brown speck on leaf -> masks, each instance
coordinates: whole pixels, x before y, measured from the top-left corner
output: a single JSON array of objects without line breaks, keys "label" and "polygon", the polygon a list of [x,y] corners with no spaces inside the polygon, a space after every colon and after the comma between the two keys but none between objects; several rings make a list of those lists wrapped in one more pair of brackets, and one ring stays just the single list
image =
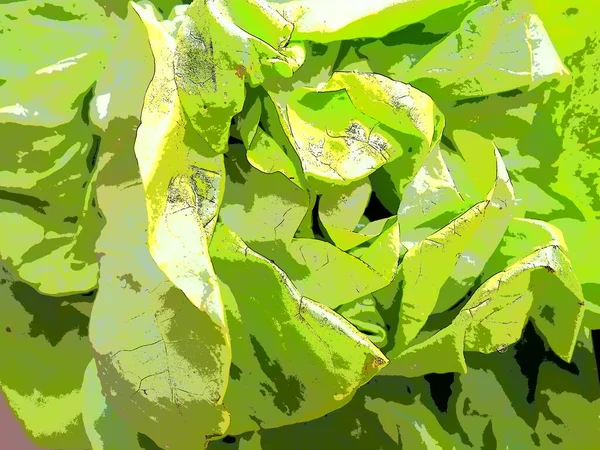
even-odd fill
[{"label": "brown speck on leaf", "polygon": [[246,68],[245,66],[240,64],[241,65],[237,65],[235,69],[236,76],[241,79],[243,79],[245,76],[247,72],[246,73]]}]

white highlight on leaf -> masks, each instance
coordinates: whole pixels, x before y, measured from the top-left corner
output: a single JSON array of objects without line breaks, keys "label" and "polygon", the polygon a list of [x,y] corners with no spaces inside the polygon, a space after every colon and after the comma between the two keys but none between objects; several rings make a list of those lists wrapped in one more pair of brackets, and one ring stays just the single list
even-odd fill
[{"label": "white highlight on leaf", "polygon": [[28,110],[18,103],[14,104],[16,105],[12,105],[0,108],[0,113],[9,114],[13,114],[19,116],[27,116]]},{"label": "white highlight on leaf", "polygon": [[110,93],[106,93],[106,94],[99,95],[96,100],[96,107],[99,119],[103,119],[107,116],[108,112],[108,107],[111,99],[111,95]]},{"label": "white highlight on leaf", "polygon": [[61,60],[56,63],[38,70],[34,73],[37,75],[46,74],[50,74],[57,71],[62,71],[67,68],[71,66],[76,65],[78,60],[88,55],[88,53],[83,53],[78,55]]}]

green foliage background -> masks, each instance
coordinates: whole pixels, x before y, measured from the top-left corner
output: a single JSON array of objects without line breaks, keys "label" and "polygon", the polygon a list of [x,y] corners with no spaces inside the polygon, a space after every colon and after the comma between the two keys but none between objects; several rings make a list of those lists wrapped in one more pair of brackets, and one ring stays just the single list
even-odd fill
[{"label": "green foliage background", "polygon": [[350,2],[229,0],[132,2],[103,0],[61,1],[0,1],[0,263],[0,388],[28,435],[41,447],[55,449],[329,448],[358,449],[546,448],[595,449],[600,435],[600,386],[591,333],[600,328],[600,287],[595,250],[600,227],[599,3],[589,0],[550,2],[538,0],[429,0]]}]

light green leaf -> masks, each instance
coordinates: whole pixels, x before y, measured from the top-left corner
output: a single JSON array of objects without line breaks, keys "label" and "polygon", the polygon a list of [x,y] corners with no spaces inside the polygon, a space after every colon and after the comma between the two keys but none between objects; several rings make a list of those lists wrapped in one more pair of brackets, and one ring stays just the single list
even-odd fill
[{"label": "light green leaf", "polygon": [[508,266],[525,257],[532,252],[541,248],[554,245],[559,247],[568,256],[568,250],[561,230],[550,224],[539,220],[522,218],[513,218],[510,222],[500,244],[495,252],[487,262],[481,277],[486,279],[505,269]]},{"label": "light green leaf", "polygon": [[385,225],[386,219],[379,220],[378,223],[365,229],[365,224],[360,222],[368,203],[372,192],[369,179],[366,178],[345,186],[335,186],[324,192],[319,201],[318,211],[320,221],[323,225],[328,236],[337,247],[345,251],[364,243],[381,233],[381,226]]},{"label": "light green leaf", "polygon": [[[286,250],[273,255],[273,259],[287,274],[303,295],[331,308],[335,308],[345,303],[353,301],[383,287],[389,283],[378,271],[370,267],[358,258],[343,251],[326,242],[314,239],[300,238],[294,240]],[[338,277],[340,273],[348,274],[349,278]]]},{"label": "light green leaf", "polygon": [[292,36],[296,40],[308,40],[318,42],[329,42],[341,40],[372,37],[380,38],[395,30],[420,21],[441,10],[467,4],[467,0],[443,0],[439,1],[425,0],[376,0],[369,2],[357,2],[349,3],[338,0],[323,2],[316,0],[295,0],[289,1],[267,0],[295,25]]},{"label": "light green leaf", "polygon": [[[250,245],[259,242],[274,244],[278,242],[290,243],[307,210],[309,195],[281,172],[266,173],[249,165],[250,151],[245,155],[242,147],[232,146],[225,161],[225,165],[227,177],[223,205],[220,211],[220,219]],[[286,164],[285,155],[280,155],[282,159],[272,161],[274,170],[277,162],[283,163],[279,166],[288,173],[294,168]],[[254,142],[260,142],[261,136],[268,140],[268,135],[261,131]],[[260,144],[256,144],[254,157],[263,150],[257,150]],[[278,150],[271,148],[273,154]]]},{"label": "light green leaf", "polygon": [[340,72],[334,74],[325,85],[317,88],[299,88],[287,97],[287,103],[283,109],[289,125],[288,135],[301,159],[304,171],[318,189],[319,183],[346,184],[364,178],[386,163],[401,158],[406,165],[419,167],[435,139],[439,138],[444,121],[430,98],[410,86],[376,74]]},{"label": "light green leaf", "polygon": [[299,64],[293,49],[285,48],[293,26],[265,2],[253,0],[237,0],[233,1],[215,0],[202,1],[196,0],[186,11],[187,18],[183,21],[178,33],[175,62],[175,76],[182,103],[194,127],[207,142],[212,150],[221,153],[226,151],[231,119],[242,110],[245,94],[245,81],[254,86],[261,84],[269,73],[291,76]]},{"label": "light green leaf", "polygon": [[[208,241],[215,224],[222,193],[222,157],[210,158],[200,156],[193,148],[201,149],[202,142],[187,123],[177,96],[172,66],[175,42],[148,11],[136,6],[136,10],[146,25],[157,66],[153,80],[148,90],[135,150],[143,185],[133,184],[131,209],[132,235],[128,241],[120,240],[120,248],[115,248],[114,239],[104,238],[111,250],[103,252],[102,273],[103,295],[95,302],[89,337],[94,347],[100,380],[114,407],[133,427],[168,449],[186,448],[191,439],[201,444],[209,437],[225,433],[229,420],[228,414],[222,407],[231,355],[223,308],[216,279],[208,255]],[[112,222],[107,218],[106,236],[114,236],[123,221],[126,209],[116,210]],[[120,264],[125,254],[129,255],[127,269]],[[196,420],[199,414],[204,418],[200,427]]]},{"label": "light green leaf", "polygon": [[387,401],[382,398],[375,398],[365,397],[365,409],[376,413],[384,430],[397,444],[401,443],[402,448],[419,449],[453,449],[462,448],[456,446],[462,444],[458,435],[451,436],[443,429],[434,413],[427,408],[420,400],[420,395],[416,395],[414,403],[407,405],[391,401]]},{"label": "light green leaf", "polygon": [[374,343],[377,347],[382,348],[386,346],[387,342],[387,333],[384,320],[378,310],[375,300],[371,295],[370,295],[339,307],[336,311],[346,319],[360,331],[368,337],[370,341]]},{"label": "light green leaf", "polygon": [[[34,2],[5,4],[0,22],[0,47],[4,48],[0,68],[0,133],[3,137],[3,154],[0,172],[0,257],[17,276],[37,289],[41,293],[49,295],[65,295],[90,291],[97,286],[98,266],[93,254],[94,243],[101,227],[93,192],[95,165],[100,138],[90,123],[89,105],[95,84],[102,73],[112,41],[116,36],[115,29],[99,6],[90,0],[74,4],[59,6]],[[29,25],[15,27],[15,20]],[[38,42],[35,46],[25,44],[29,42]]]},{"label": "light green leaf", "polygon": [[454,218],[464,211],[465,203],[459,192],[449,171],[440,148],[436,146],[431,152],[413,179],[404,189],[403,196],[398,209],[398,221],[401,226],[400,231],[402,244],[410,248],[447,224],[448,217]]},{"label": "light green leaf", "polygon": [[536,432],[540,438],[541,446],[558,446],[568,448],[580,448],[586,450],[592,450],[595,445],[595,441],[600,424],[600,387],[598,383],[598,373],[593,344],[590,331],[582,327],[579,334],[572,362],[568,367],[561,367],[553,361],[547,359],[540,364],[535,396],[539,418],[536,425]]},{"label": "light green leaf", "polygon": [[[432,372],[441,373],[467,370],[461,350],[474,352],[489,353],[501,351],[518,340],[530,315],[554,352],[568,363],[571,358],[584,313],[584,303],[580,287],[571,269],[569,261],[557,245],[553,245],[536,251],[489,279],[476,291],[450,325],[432,336],[402,352],[395,349],[387,354],[391,361],[385,373],[390,375],[417,376]],[[444,358],[428,359],[427,355],[438,353],[444,353]]]},{"label": "light green leaf", "polygon": [[401,265],[399,275],[402,280],[402,302],[400,308],[400,322],[395,339],[396,355],[416,337],[431,313],[445,311],[461,299],[484,268],[485,263],[499,244],[511,218],[511,209],[514,202],[514,195],[508,175],[497,149],[496,152],[497,175],[494,187],[488,195],[487,200],[478,204],[440,230],[410,249],[405,256]]},{"label": "light green leaf", "polygon": [[242,111],[235,117],[234,121],[235,123],[231,130],[231,135],[242,140],[246,148],[250,148],[253,141],[258,131],[262,110],[262,105],[260,97],[257,94],[256,90],[248,90]]},{"label": "light green leaf", "polygon": [[[354,300],[383,287],[391,281],[399,258],[400,246],[397,229],[390,219],[380,235],[362,249],[364,256],[356,257],[348,254],[326,242],[310,238],[293,238],[307,212],[308,194],[280,173],[266,174],[254,168],[244,159],[243,148],[232,146],[226,161],[227,181],[223,205],[220,211],[220,219],[234,231],[254,250],[273,261],[284,270],[303,295],[332,308]],[[354,283],[350,283],[337,275],[341,272],[353,274]]]},{"label": "light green leaf", "polygon": [[503,387],[498,381],[492,369],[469,367],[468,373],[460,375],[458,385],[456,389],[460,389],[456,397],[456,411],[459,421],[476,448],[486,448],[494,445],[498,448],[514,448],[526,445],[530,448],[536,447],[532,439],[533,429],[518,415],[512,398],[508,397]]},{"label": "light green leaf", "polygon": [[38,446],[79,450],[88,446],[81,416],[81,380],[83,372],[92,355],[87,334],[87,325],[95,292],[66,296],[52,297],[39,294],[36,290],[21,281],[2,264],[0,268],[0,297],[1,301],[0,328],[0,345],[2,349],[2,363],[0,367],[0,387],[6,396],[7,402],[28,435]]},{"label": "light green leaf", "polygon": [[250,146],[248,147],[247,154],[248,161],[256,168],[265,173],[271,173],[280,172],[301,189],[305,189],[304,175],[275,140],[259,127],[256,132],[255,138]]},{"label": "light green leaf", "polygon": [[433,90],[441,90],[440,95],[451,96],[453,100],[468,97],[479,97],[518,89],[529,90],[548,82],[553,82],[564,89],[570,81],[570,75],[551,43],[550,39],[537,15],[531,13],[529,2],[525,0],[506,1],[502,0],[481,7],[471,13],[465,18],[461,27],[438,44],[428,53],[404,76],[399,78],[433,94]]},{"label": "light green leaf", "polygon": [[[224,226],[219,226],[211,244],[211,256],[220,281],[231,335],[233,358],[229,384],[224,402],[233,419],[227,433],[238,434],[259,428],[271,428],[313,419],[339,408],[349,401],[358,387],[367,381],[388,362],[378,349],[333,311],[302,296],[279,268],[244,244],[238,237]],[[244,274],[243,280],[239,275],[242,270]]]},{"label": "light green leaf", "polygon": [[92,450],[107,450],[115,448],[125,448],[133,450],[140,450],[143,448],[138,444],[137,433],[128,426],[108,403],[103,393],[102,388],[98,375],[95,361],[93,359],[88,365],[85,371],[82,385],[83,407],[83,420],[87,435],[91,445]]}]

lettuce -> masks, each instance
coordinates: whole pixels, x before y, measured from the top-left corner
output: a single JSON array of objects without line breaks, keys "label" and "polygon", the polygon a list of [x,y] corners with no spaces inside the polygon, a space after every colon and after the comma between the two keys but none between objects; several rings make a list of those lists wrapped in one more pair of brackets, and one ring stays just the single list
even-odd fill
[{"label": "lettuce", "polygon": [[26,0],[0,6],[0,123],[5,151],[0,174],[1,389],[27,435],[41,447],[57,449],[293,449],[337,447],[348,449],[593,448],[599,436],[600,387],[593,349],[600,326],[600,284],[592,251],[600,218],[597,147],[600,115],[598,104],[598,4],[584,0],[570,0],[567,5],[531,0],[373,0],[369,2],[244,0],[42,2]]}]

